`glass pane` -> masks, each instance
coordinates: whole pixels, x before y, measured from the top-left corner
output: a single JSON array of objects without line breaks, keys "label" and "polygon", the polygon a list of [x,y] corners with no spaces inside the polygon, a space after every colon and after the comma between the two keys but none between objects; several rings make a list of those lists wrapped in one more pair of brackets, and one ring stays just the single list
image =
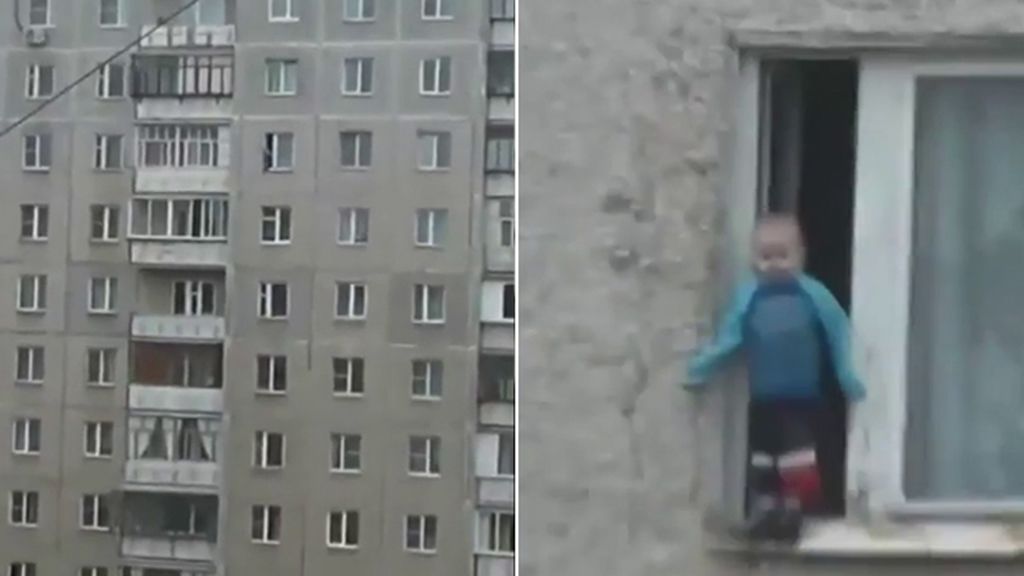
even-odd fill
[{"label": "glass pane", "polygon": [[1018,303],[1024,288],[1024,268],[1015,265],[1024,249],[1024,196],[1019,192],[1024,170],[1016,152],[1024,145],[1024,80],[1000,78],[929,78],[918,81],[915,162],[912,286],[908,367],[909,378],[905,489],[909,498],[969,500],[1024,497],[1024,431],[1020,416],[1024,409],[1024,365],[1020,351],[1024,348],[1024,309]]}]

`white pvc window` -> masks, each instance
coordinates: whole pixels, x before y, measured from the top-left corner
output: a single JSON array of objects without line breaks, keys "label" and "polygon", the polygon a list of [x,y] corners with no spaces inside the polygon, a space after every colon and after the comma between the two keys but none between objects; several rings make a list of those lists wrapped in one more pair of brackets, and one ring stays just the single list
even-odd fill
[{"label": "white pvc window", "polygon": [[268,19],[272,22],[293,22],[299,20],[295,10],[293,0],[268,0]]},{"label": "white pvc window", "polygon": [[359,473],[362,468],[362,436],[357,434],[343,434],[335,433],[331,435],[331,461],[330,468],[332,472],[351,473]]},{"label": "white pvc window", "polygon": [[20,312],[31,313],[44,312],[47,307],[47,275],[30,274],[20,276],[17,288],[17,310]]},{"label": "white pvc window", "polygon": [[454,5],[455,0],[421,0],[421,15],[424,20],[449,20],[454,18]]},{"label": "white pvc window", "polygon": [[49,224],[49,207],[44,204],[26,204],[21,206],[21,225],[20,236],[23,241],[38,242],[44,241],[48,239]]},{"label": "white pvc window", "polygon": [[172,286],[172,314],[187,316],[204,316],[217,315],[217,293],[216,286],[212,281],[189,280],[180,280],[174,282]]},{"label": "white pvc window", "polygon": [[53,65],[32,64],[27,67],[26,75],[25,96],[29,99],[38,99],[47,98],[53,95],[55,91],[55,69]]},{"label": "white pvc window", "polygon": [[16,358],[15,379],[17,383],[32,384],[42,384],[45,379],[45,349],[41,346],[19,346],[16,350]]},{"label": "white pvc window", "polygon": [[98,19],[100,27],[120,27],[124,25],[123,4],[123,0],[100,0],[99,13]]},{"label": "white pvc window", "polygon": [[443,286],[436,285],[416,284],[413,290],[413,321],[417,323],[444,323],[446,310],[446,292]]},{"label": "white pvc window", "polygon": [[95,277],[90,279],[88,287],[88,311],[92,314],[111,314],[116,311],[118,291],[118,280],[114,277]]},{"label": "white pvc window", "polygon": [[37,418],[16,418],[13,423],[12,444],[12,450],[15,454],[24,455],[38,455],[41,450],[41,420]]},{"label": "white pvc window", "polygon": [[130,229],[132,237],[171,240],[226,240],[228,223],[228,200],[221,198],[137,198],[132,200],[130,218],[131,222]]},{"label": "white pvc window", "polygon": [[367,316],[367,287],[364,283],[342,282],[336,283],[336,307],[335,314],[336,318],[346,320],[365,320]]},{"label": "white pvc window", "polygon": [[347,22],[370,22],[376,19],[376,0],[344,0],[343,13],[343,19]]},{"label": "white pvc window", "polygon": [[405,547],[407,551],[418,553],[433,553],[437,551],[438,531],[438,526],[437,517],[433,515],[408,515],[405,520]]},{"label": "white pvc window", "polygon": [[360,396],[364,393],[365,385],[365,360],[360,357],[336,357],[332,359],[333,375],[333,394],[341,396]]},{"label": "white pvc window", "polygon": [[267,59],[265,65],[266,70],[265,74],[266,78],[265,91],[267,95],[276,96],[293,96],[297,94],[298,90],[297,82],[298,68],[298,61],[291,59]]},{"label": "white pvc window", "polygon": [[451,90],[451,57],[438,57],[429,59],[422,60],[420,66],[420,94],[430,96],[445,96],[450,94]]},{"label": "white pvc window", "polygon": [[415,230],[415,242],[417,246],[426,247],[441,247],[444,243],[447,231],[448,211],[445,209],[420,209],[416,211]]},{"label": "white pvc window", "polygon": [[94,167],[98,170],[114,171],[122,169],[124,165],[123,136],[111,134],[101,134],[96,136],[94,155]]},{"label": "white pvc window", "polygon": [[284,319],[288,317],[289,309],[289,288],[287,283],[277,282],[261,282],[259,289],[259,317],[265,319]]},{"label": "white pvc window", "polygon": [[327,518],[326,538],[328,547],[352,549],[358,548],[359,544],[359,512],[352,510],[345,511],[332,511],[328,513]]},{"label": "white pvc window", "polygon": [[254,439],[254,446],[253,461],[255,467],[263,469],[276,469],[283,468],[285,464],[285,456],[286,442],[284,434],[274,432],[262,431],[256,431]]},{"label": "white pvc window", "polygon": [[34,527],[38,525],[39,515],[39,492],[16,490],[9,493],[9,521],[11,525],[22,527]]},{"label": "white pvc window", "polygon": [[52,160],[52,135],[43,133],[45,134],[28,134],[23,137],[23,168],[28,171],[47,171],[51,168]]},{"label": "white pvc window", "polygon": [[374,88],[373,82],[374,76],[374,59],[369,57],[359,57],[357,58],[346,58],[343,63],[342,80],[342,93],[347,96],[369,96],[373,94]]},{"label": "white pvc window", "polygon": [[264,206],[261,210],[261,242],[264,244],[289,244],[291,241],[292,230],[291,219],[291,208],[284,206]]},{"label": "white pvc window", "polygon": [[29,0],[28,24],[31,26],[53,26],[50,0]]},{"label": "white pvc window", "polygon": [[419,131],[418,136],[418,167],[422,170],[445,170],[451,168],[452,156],[452,137],[450,132],[438,131]]},{"label": "white pvc window", "polygon": [[90,207],[90,216],[91,226],[90,239],[95,242],[117,242],[119,235],[120,207],[113,205],[94,205]]},{"label": "white pvc window", "polygon": [[264,170],[270,172],[279,172],[290,171],[294,168],[295,162],[295,143],[294,134],[289,132],[275,132],[265,134],[264,155]]},{"label": "white pvc window", "polygon": [[228,154],[224,153],[222,139],[227,137],[227,129],[221,126],[201,125],[143,125],[138,128],[138,166],[145,168],[203,168],[226,167],[229,161]]},{"label": "white pvc window", "polygon": [[97,73],[96,96],[101,99],[110,99],[123,98],[126,94],[126,65],[119,63],[109,63],[100,69]]},{"label": "white pvc window", "polygon": [[409,442],[409,453],[408,470],[411,476],[440,476],[441,438],[434,436],[411,436]]},{"label": "white pvc window", "polygon": [[87,353],[86,380],[88,384],[98,386],[111,386],[114,384],[116,375],[116,356],[117,350],[114,348],[90,348]]},{"label": "white pvc window", "polygon": [[84,456],[91,458],[108,458],[112,456],[113,452],[113,434],[114,428],[112,422],[87,422],[85,425],[84,436]]},{"label": "white pvc window", "polygon": [[479,552],[493,555],[512,556],[515,551],[515,517],[513,512],[497,511],[488,511],[479,513],[478,522],[477,547]]},{"label": "white pvc window", "polygon": [[86,494],[81,498],[80,515],[80,528],[87,530],[93,530],[106,531],[110,529],[111,523],[111,515],[106,495],[96,494]]},{"label": "white pvc window", "polygon": [[352,208],[346,207],[339,210],[338,244],[353,246],[358,245],[364,245],[368,243],[369,229],[369,218],[370,212],[368,208]]},{"label": "white pvc window", "polygon": [[284,393],[287,389],[287,357],[279,355],[257,355],[257,390],[261,392],[272,393]]},{"label": "white pvc window", "polygon": [[251,538],[254,542],[264,544],[279,544],[281,535],[281,510],[280,506],[272,505],[257,505],[252,507],[251,512]]},{"label": "white pvc window", "polygon": [[441,398],[443,389],[444,369],[443,361],[418,359],[412,361],[412,398],[419,399],[437,400]]}]

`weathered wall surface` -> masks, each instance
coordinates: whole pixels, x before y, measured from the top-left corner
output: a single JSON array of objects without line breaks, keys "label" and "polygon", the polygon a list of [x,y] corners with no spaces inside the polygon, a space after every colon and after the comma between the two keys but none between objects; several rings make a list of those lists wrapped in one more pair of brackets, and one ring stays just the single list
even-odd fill
[{"label": "weathered wall surface", "polygon": [[725,42],[727,30],[737,28],[893,32],[1024,33],[1024,2],[1013,0],[523,0],[521,12],[521,387],[521,557],[524,576],[656,575],[709,576],[756,575],[1020,574],[1024,567],[988,564],[747,561],[706,555],[700,539],[699,506],[692,502],[696,465],[691,400],[679,388],[679,351],[693,345],[695,324],[707,321],[713,294],[712,256],[722,208],[718,201],[725,166],[717,151],[729,121],[727,79],[733,56]]}]

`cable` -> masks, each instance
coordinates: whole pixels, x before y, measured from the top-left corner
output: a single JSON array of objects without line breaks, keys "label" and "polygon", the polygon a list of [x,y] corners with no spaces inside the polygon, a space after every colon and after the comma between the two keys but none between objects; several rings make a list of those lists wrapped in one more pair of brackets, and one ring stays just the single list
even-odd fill
[{"label": "cable", "polygon": [[88,71],[78,78],[44,101],[10,125],[0,131],[0,140],[4,137],[35,116],[44,109],[69,92],[122,55],[134,48],[159,29],[197,4],[201,0],[189,0],[185,5],[164,19],[157,19],[157,25],[148,31],[142,34]]}]

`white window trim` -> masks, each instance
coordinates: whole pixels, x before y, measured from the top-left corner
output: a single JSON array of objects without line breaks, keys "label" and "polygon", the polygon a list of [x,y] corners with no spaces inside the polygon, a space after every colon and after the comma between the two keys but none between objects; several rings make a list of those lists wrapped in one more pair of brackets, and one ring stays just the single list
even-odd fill
[{"label": "white window trim", "polygon": [[[127,88],[127,66],[119,62],[111,62],[97,72],[96,97],[101,100],[122,100],[126,98]],[[111,84],[111,72],[114,66],[120,67],[122,82],[122,94],[111,94],[110,88]],[[122,25],[117,28],[123,28],[126,26]]]},{"label": "white window trim", "polygon": [[[94,169],[101,172],[119,172],[124,170],[125,149],[124,144],[125,140],[122,134],[97,134],[96,137],[94,153],[98,155],[93,158],[99,162],[94,164]],[[119,141],[119,153],[116,157],[112,158],[109,152],[110,141]],[[114,163],[111,165],[112,159]]]},{"label": "white window trim", "polygon": [[53,19],[52,0],[46,0],[46,23],[42,24],[32,24],[30,20],[31,8],[31,0],[28,1],[28,11],[26,15],[26,26],[34,28],[54,28],[55,26]]},{"label": "white window trim", "polygon": [[[229,200],[218,195],[211,197],[173,197],[145,196],[136,194],[128,206],[128,238],[183,241],[190,242],[223,242],[227,240],[229,223],[228,218]],[[178,213],[174,206],[179,203],[186,203],[189,212],[188,225],[189,231],[184,235],[178,235],[174,217]],[[164,204],[162,230],[158,233],[155,206]],[[195,229],[192,225],[192,217],[196,209],[200,211],[200,229]],[[140,222],[146,230],[142,232],[136,231]]]},{"label": "white window trim", "polygon": [[[339,321],[363,321],[367,320],[369,303],[368,302],[369,292],[367,284],[362,282],[337,282],[335,288],[335,319]],[[347,287],[349,292],[348,299],[349,309],[344,312],[338,309],[338,302],[340,298],[342,290]],[[363,308],[361,314],[356,314],[354,311],[356,299],[355,296],[361,289],[362,293]]]},{"label": "white window trim", "polygon": [[116,0],[117,10],[117,22],[113,24],[102,22],[102,16],[103,12],[102,7],[102,0],[100,0],[98,13],[97,16],[97,24],[102,29],[121,29],[126,28],[124,4],[124,0]]},{"label": "white window trim", "polygon": [[[291,244],[292,240],[292,220],[290,207],[284,206],[261,206],[260,223],[260,243],[264,245],[273,246],[283,246]],[[269,221],[273,222],[274,228],[273,238],[269,240],[263,237],[263,224]],[[284,223],[285,217],[285,213],[287,213],[288,224],[287,228],[288,236],[284,237],[285,228]],[[265,208],[271,211],[270,217],[264,213]]]},{"label": "white window trim", "polygon": [[[217,287],[214,281],[186,279],[173,281],[171,293],[171,305],[172,315],[193,317],[202,316],[217,316],[218,300]],[[185,310],[181,314],[174,311],[179,291],[183,291],[182,298],[185,303]],[[203,295],[210,293],[210,300],[208,303]]]},{"label": "white window trim", "polygon": [[[446,56],[436,56],[438,57],[427,58],[420,61],[419,72],[419,92],[421,96],[430,97],[447,97],[451,95],[451,86],[453,82],[453,63],[450,57]],[[426,90],[425,82],[426,78],[426,68],[428,62],[435,62],[434,75],[433,82],[434,86],[434,90]],[[441,65],[446,61],[448,62],[449,82],[447,89],[442,90],[440,86],[441,70]]]},{"label": "white window trim", "polygon": [[[298,92],[298,61],[293,59],[279,58],[270,58],[265,61],[265,76],[264,91],[266,96],[275,97],[290,97],[297,96]],[[275,91],[271,89],[271,79],[275,67],[279,70],[280,80],[277,84],[280,90]],[[294,87],[289,89],[287,85],[286,79],[288,75],[286,71],[290,67],[294,68],[295,83]]]},{"label": "white window trim", "polygon": [[[331,443],[332,455],[331,453],[330,472],[334,474],[353,475],[360,475],[362,472],[362,451],[363,445],[362,440],[362,436],[356,434],[342,433],[332,433]],[[360,438],[359,462],[359,468],[345,468],[345,455],[347,451],[347,445],[349,437],[356,437]],[[333,467],[333,459],[337,454],[340,467]],[[336,449],[333,437],[336,436],[340,438]]]},{"label": "white window trim", "polygon": [[[374,15],[369,17],[364,16],[365,12],[365,6],[366,0],[344,0],[343,11],[342,13],[343,17],[343,22],[350,23],[367,23],[374,22],[376,19],[377,8],[375,5]],[[359,7],[358,13],[359,11],[360,16],[355,18],[351,18],[346,15],[348,11],[345,6],[352,2],[357,2]]]},{"label": "white window trim", "polygon": [[[415,435],[410,437],[409,442],[409,464],[411,464],[412,456],[412,445],[414,439],[420,439],[424,440],[425,452],[424,462],[428,471],[413,471],[410,466],[407,472],[410,477],[423,478],[441,478],[441,462],[436,460],[438,457],[436,453],[439,450],[434,446],[440,443],[440,436],[421,436]],[[431,464],[436,464],[437,472],[430,472]]]},{"label": "white window trim", "polygon": [[[443,248],[445,237],[447,234],[447,229],[439,233],[439,228],[438,219],[443,220],[446,228],[448,221],[448,212],[444,209],[425,208],[416,210],[414,232],[414,242],[417,248],[433,248],[431,249]],[[427,239],[425,242],[420,240],[420,214],[427,214]],[[438,217],[443,214],[443,218]]]},{"label": "white window trim", "polygon": [[300,20],[295,11],[295,6],[293,0],[285,0],[287,8],[286,10],[286,14],[282,16],[274,16],[274,5],[277,0],[268,0],[268,21],[273,23],[296,22]]},{"label": "white window trim", "polygon": [[[46,312],[46,304],[41,302],[45,297],[46,287],[40,286],[43,282],[44,275],[36,274],[19,275],[16,290],[16,307],[18,312],[24,314],[42,314]],[[21,305],[22,287],[22,280],[27,277],[32,279],[32,289],[34,294],[33,301],[33,305],[29,307],[24,307]]]},{"label": "white window trim", "polygon": [[[492,546],[493,543],[486,541],[485,533],[488,532],[487,525],[491,518],[497,516],[500,531],[500,517],[505,516],[512,516],[514,527],[516,522],[514,510],[497,510],[485,509],[479,511],[476,517],[476,532],[475,553],[479,555],[484,555],[494,557],[515,557],[515,551],[504,551],[496,549],[496,546]],[[514,529],[513,531],[512,537],[514,545],[516,538]]]},{"label": "white window trim", "polygon": [[[87,304],[88,313],[92,315],[113,315],[117,313],[117,299],[114,293],[117,289],[118,282],[116,277],[110,276],[90,278],[88,285]],[[93,298],[95,294],[96,286],[96,281],[101,281],[103,288],[103,298],[102,307],[97,308],[93,306]]]},{"label": "white window trim", "polygon": [[[29,100],[45,100],[53,96],[56,92],[57,75],[56,66],[49,64],[32,63],[27,66],[25,80],[25,98]],[[41,71],[45,68],[51,69],[51,92],[48,94],[42,94],[39,92],[41,84]]]},{"label": "white window trim", "polygon": [[[288,319],[290,315],[290,299],[291,293],[289,285],[285,282],[277,282],[269,281],[267,282],[261,282],[259,286],[258,309],[258,316],[261,320],[278,321],[284,321]],[[273,287],[276,285],[285,285],[285,311],[283,315],[273,315]]]},{"label": "white window trim", "polygon": [[[24,204],[19,208],[29,208],[31,215],[31,221],[32,233],[28,236],[20,235],[20,241],[28,243],[43,243],[48,241],[49,237],[48,233],[49,229],[49,206],[46,204]],[[46,222],[46,234],[40,232],[43,227],[44,219]],[[44,210],[46,213],[46,218],[41,217]],[[24,219],[23,217],[21,223],[23,229]],[[24,215],[23,211],[20,216]]]},{"label": "white window trim", "polygon": [[[442,400],[443,396],[443,376],[444,372],[442,360],[419,358],[412,361],[411,398],[416,401],[421,402],[438,402]],[[422,363],[426,367],[424,375],[424,384],[427,394],[417,394],[415,384],[417,379],[416,368],[416,363]],[[442,384],[440,394],[435,393],[435,387],[434,383],[436,376],[434,372],[435,363],[442,366],[441,372]]]},{"label": "white window trim", "polygon": [[[341,92],[344,97],[367,98],[374,96],[375,86],[374,77],[375,73],[374,58],[365,56],[356,56],[343,59],[341,74],[342,79],[341,84]],[[347,69],[349,61],[354,61],[358,62],[358,69],[356,75],[354,87],[348,85],[348,80]],[[363,83],[364,66],[370,65],[370,90],[364,90]]]},{"label": "white window trim", "polygon": [[[295,134],[291,132],[268,132],[271,141],[270,149],[263,151],[270,159],[270,164],[266,171],[274,173],[285,173],[295,171],[296,153],[296,145]],[[280,153],[281,147],[280,141],[284,135],[291,138],[290,156],[285,157]]]},{"label": "white window trim", "polygon": [[[52,136],[48,134],[38,133],[34,134],[25,134],[22,141],[21,161],[23,170],[29,172],[49,172],[52,166],[53,142]],[[28,165],[25,161],[26,152],[29,141],[34,141],[36,149],[35,153],[36,165]],[[41,164],[42,150],[42,143],[48,139],[50,143],[50,164]]]},{"label": "white window trim", "polygon": [[[326,530],[325,539],[327,547],[332,549],[355,550],[359,549],[359,544],[358,539],[355,544],[347,544],[349,518],[351,513],[358,513],[358,510],[332,510],[327,513],[326,518]],[[331,542],[331,535],[332,515],[341,514],[341,542]]]},{"label": "white window trim", "polygon": [[[418,170],[424,172],[447,172],[451,170],[452,148],[452,136],[450,132],[434,130],[423,130],[418,133],[418,139],[428,138],[432,141],[431,154],[429,163],[423,163],[424,158],[418,158],[417,165]],[[448,151],[449,164],[446,166],[439,165],[439,160],[441,148],[441,141],[447,137],[449,150]]]},{"label": "white window trim", "polygon": [[[256,366],[256,393],[261,395],[282,396],[287,394],[287,375],[288,363],[286,355],[284,358],[285,376],[284,387],[278,387],[280,383],[274,377],[276,365],[278,361],[278,355],[272,354],[261,354],[256,357],[257,368]],[[259,364],[261,356],[268,358],[268,388],[259,388]]]},{"label": "white window trim", "polygon": [[[101,504],[104,500],[101,494],[84,494],[79,501],[79,528],[84,531],[107,532],[111,531],[111,525],[103,526],[99,525]],[[93,524],[87,524],[83,522],[85,514],[85,503],[88,498],[93,499]],[[110,518],[111,511],[109,507],[109,502],[107,502],[108,522]]]},{"label": "white window trim", "polygon": [[[349,134],[354,136],[353,140],[355,148],[353,157],[356,164],[349,165],[345,165],[342,161],[341,166],[342,171],[368,171],[372,168],[373,162],[373,139],[372,132],[365,130],[352,130],[350,131],[341,131],[339,138],[339,142],[342,147],[344,144],[344,135]],[[370,161],[366,164],[361,163],[363,147],[368,145],[370,148]],[[344,149],[342,148],[340,156],[343,161],[344,158]]]},{"label": "white window trim", "polygon": [[[100,421],[90,421],[85,423],[83,437],[83,454],[85,458],[92,459],[109,460],[113,458],[113,428],[112,423]],[[102,450],[102,442],[104,425],[110,425],[111,433],[111,448],[110,453],[104,454]],[[97,450],[94,452],[90,452],[89,447],[89,441],[91,435],[95,441]],[[93,426],[92,434],[90,434],[90,426]]]},{"label": "white window trim", "polygon": [[[39,493],[31,490],[10,490],[8,498],[8,510],[7,519],[9,525],[18,528],[37,528],[39,525],[39,518],[40,514],[39,505]],[[29,494],[36,494],[36,519],[33,523],[28,521],[16,522],[14,519],[14,514],[15,494],[19,492],[22,496],[22,502],[23,514],[27,519],[28,515],[28,506]]]},{"label": "white window trim", "polygon": [[[254,439],[254,445],[253,456],[254,458],[253,467],[260,470],[280,470],[284,468],[286,464],[286,442],[287,444],[286,436],[282,433],[263,430],[257,430]],[[270,464],[269,460],[270,452],[270,437],[275,435],[281,437],[281,460],[280,464]]]},{"label": "white window trim", "polygon": [[[38,419],[30,417],[17,417],[12,424],[12,453],[19,456],[38,456],[42,450],[31,450],[31,422]],[[26,429],[25,437],[26,445],[24,449],[20,449],[17,445],[17,429],[23,422]],[[40,436],[42,432],[42,425],[40,419],[39,430]],[[41,436],[38,443],[41,447]]]},{"label": "white window trim", "polygon": [[[86,384],[90,386],[102,388],[109,388],[114,386],[115,380],[112,376],[116,374],[116,349],[112,348],[88,348],[86,351]],[[90,381],[90,375],[88,374],[90,358],[93,352],[96,352],[99,359],[99,372],[98,376],[100,379],[96,381]],[[113,358],[108,360],[108,352],[112,352]]]},{"label": "white window trim", "polygon": [[[403,538],[403,549],[410,553],[420,555],[436,555],[438,550],[436,545],[439,539],[439,532],[440,528],[438,518],[431,514],[411,514],[405,516],[403,526],[402,536]],[[419,546],[415,548],[409,548],[408,543],[409,521],[414,519],[419,522],[419,531],[420,535],[419,542]],[[435,535],[435,548],[425,548],[426,539],[427,517],[434,517]]]},{"label": "white window trim", "polygon": [[443,6],[451,0],[435,0],[437,3],[437,8],[438,12],[434,14],[427,14],[427,0],[421,0],[421,9],[420,11],[421,19],[425,21],[449,21],[454,20],[454,8],[451,14],[447,15],[443,14]]},{"label": "white window trim", "polygon": [[[32,385],[42,385],[45,381],[45,350],[43,346],[38,345],[15,346],[15,370],[14,381],[19,384]],[[29,378],[20,378],[20,364],[21,350],[27,350],[29,358]],[[43,374],[35,374],[35,355],[38,353],[42,354],[43,368]]]},{"label": "white window trim", "polygon": [[[341,207],[338,212],[339,217],[338,230],[338,244],[342,246],[351,247],[366,246],[369,242],[369,209],[360,207]],[[365,213],[366,217],[365,227],[367,231],[367,238],[364,242],[357,239],[357,234],[359,218],[359,213]],[[351,235],[347,238],[342,238],[341,233],[345,219],[346,211],[348,215],[348,224]]]},{"label": "white window trim", "polygon": [[[261,510],[263,521],[263,531],[259,538],[251,538],[253,543],[265,545],[280,545],[280,536],[282,528],[281,524],[283,520],[283,511],[279,506],[271,505],[256,505],[255,507]],[[278,511],[278,519],[277,523],[278,533],[278,539],[271,539],[271,509],[275,507]],[[251,526],[250,528],[250,538],[251,536]],[[250,522],[253,520],[250,516]]]},{"label": "white window trim", "polygon": [[[118,235],[113,234],[114,229],[119,218],[119,209],[117,215],[114,213],[117,206],[106,204],[98,204],[90,207],[90,242],[95,243],[106,244],[117,243],[119,240]],[[93,214],[92,208],[99,208],[102,215],[103,233],[101,237],[92,237]]]},{"label": "white window trim", "polygon": [[[366,361],[364,357],[354,356],[340,356],[332,357],[332,374],[331,387],[333,396],[338,397],[358,398],[365,396]],[[334,369],[335,361],[345,361],[347,369],[345,373],[348,390],[342,391],[338,391],[334,385],[338,373]],[[363,375],[362,373],[364,391],[360,392],[352,392],[352,384],[355,373],[355,364],[354,360],[362,360],[363,368]]]},{"label": "white window trim", "polygon": [[[412,320],[414,324],[431,325],[441,325],[446,323],[447,303],[447,290],[443,285],[416,284],[413,291],[413,299]],[[429,318],[429,310],[430,294],[433,288],[442,290],[442,296],[441,316],[438,318]],[[425,316],[421,319],[417,319],[415,314],[416,310],[416,299],[422,300],[422,309]]]}]

